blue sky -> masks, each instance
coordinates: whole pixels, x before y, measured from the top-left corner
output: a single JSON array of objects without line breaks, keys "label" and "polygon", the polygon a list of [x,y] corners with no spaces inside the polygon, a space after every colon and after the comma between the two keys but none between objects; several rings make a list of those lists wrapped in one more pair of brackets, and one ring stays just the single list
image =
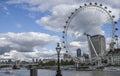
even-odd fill
[{"label": "blue sky", "polygon": [[[1,25],[0,32],[0,44],[4,46],[0,46],[0,51],[2,48],[2,52],[0,54],[3,55],[6,53],[7,53],[12,56],[9,57],[14,57],[13,50],[16,51],[21,55],[19,56],[23,56],[23,54],[18,52],[27,52],[33,52],[36,54],[28,54],[32,57],[35,57],[40,56],[37,54],[39,50],[40,52],[38,53],[42,54],[46,54],[42,57],[45,57],[47,53],[45,52],[51,52],[51,54],[52,54],[56,53],[55,49],[56,45],[55,44],[61,40],[62,33],[63,27],[67,18],[73,10],[79,6],[81,4],[88,2],[94,2],[103,3],[109,7],[113,9],[110,9],[115,12],[113,13],[117,18],[117,23],[118,21],[117,28],[119,28],[120,29],[120,6],[120,1],[118,0],[113,1],[113,0],[108,1],[100,0],[80,0],[82,1],[74,0],[70,0],[69,2],[66,0],[52,0],[54,1],[48,0],[7,0],[0,0],[0,27]],[[99,28],[98,30],[90,28],[90,29],[96,31],[101,32],[103,31]],[[18,47],[24,47],[20,44],[25,43],[24,45],[25,47],[21,49]],[[119,37],[120,35],[120,30],[116,33]],[[104,32],[106,29],[108,30],[108,28],[102,28],[104,29]],[[84,50],[85,46],[83,48],[83,45],[80,45]],[[90,27],[86,26],[86,29],[86,30]],[[89,19],[91,20],[92,19],[88,17],[88,19]],[[37,45],[37,49],[36,47],[34,51],[34,49]],[[86,18],[82,18],[83,20]],[[24,50],[25,48],[25,51],[21,51]],[[32,49],[31,51],[28,50]],[[105,32],[106,34],[107,32],[107,31]],[[36,55],[38,55],[37,56],[33,56]],[[78,27],[80,26],[75,26]],[[85,28],[85,27],[81,27],[84,28]],[[26,56],[25,54],[24,57]],[[30,36],[30,40],[29,38]],[[82,32],[83,34],[83,31]],[[28,48],[30,49],[27,49]],[[38,49],[39,48],[41,49]]]},{"label": "blue sky", "polygon": [[[44,33],[49,31],[47,30],[43,28],[45,27],[39,26],[37,25],[39,24],[36,24],[35,20],[44,16],[49,15],[50,15],[50,12],[49,11],[41,12],[34,12],[30,11],[20,8],[15,5],[1,4],[4,5],[0,7],[0,19],[1,17],[0,21],[2,28],[0,30],[1,33],[13,32],[17,33],[22,32],[42,32]],[[50,32],[53,33],[50,31],[48,32]],[[8,13],[10,14],[7,14]]]},{"label": "blue sky", "polygon": [[[2,33],[13,32],[17,33],[22,32],[40,32],[47,33],[51,34],[51,35],[55,33],[55,32],[48,30],[44,27],[43,28],[42,24],[38,25],[35,21],[36,20],[42,18],[42,17],[51,15],[51,11],[47,10],[43,11],[31,11],[21,8],[23,7],[22,4],[8,4],[4,2],[10,1],[12,0],[7,0],[5,1],[1,0],[0,3],[0,5],[3,5],[1,6],[0,7],[0,24],[1,22],[0,26],[1,24],[0,32]],[[120,24],[120,20],[118,20],[118,24],[116,25],[119,25]],[[26,3],[25,5],[27,5]],[[118,27],[119,29],[119,26]]]}]

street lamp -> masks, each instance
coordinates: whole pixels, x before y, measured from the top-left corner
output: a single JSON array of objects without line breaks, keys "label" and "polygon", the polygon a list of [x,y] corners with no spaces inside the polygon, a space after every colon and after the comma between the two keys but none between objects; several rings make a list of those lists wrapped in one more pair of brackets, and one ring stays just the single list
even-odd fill
[{"label": "street lamp", "polygon": [[56,51],[57,51],[58,58],[57,65],[58,65],[57,72],[56,76],[62,76],[60,68],[60,63],[59,62],[60,58],[60,54],[61,48],[59,43],[57,43]]}]

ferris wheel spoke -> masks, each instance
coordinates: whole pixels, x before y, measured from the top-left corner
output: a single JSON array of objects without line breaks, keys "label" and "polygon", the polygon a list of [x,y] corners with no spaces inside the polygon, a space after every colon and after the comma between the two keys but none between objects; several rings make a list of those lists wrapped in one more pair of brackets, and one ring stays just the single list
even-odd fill
[{"label": "ferris wheel spoke", "polygon": [[[111,10],[109,10],[109,8],[107,6],[103,6],[103,4],[98,4],[98,3],[88,3],[88,4],[85,4],[83,6],[79,6],[79,8],[77,8],[74,10],[74,12],[71,12],[71,15],[69,16],[68,17],[65,23],[66,23],[64,27],[63,36],[62,37],[63,38],[63,44],[65,45],[62,47],[67,50],[66,51],[69,51],[71,47],[70,47],[70,41],[69,40],[73,40],[74,41],[74,40],[78,40],[76,38],[80,38],[81,35],[80,33],[77,33],[77,32],[80,32],[80,30],[79,31],[76,31],[77,30],[80,29],[80,27],[78,28],[78,27],[75,27],[75,25],[73,25],[73,27],[69,25],[71,25],[72,22],[73,22],[73,20],[76,21],[74,18],[77,17],[78,13],[80,13],[80,12],[88,10],[89,8],[91,10],[93,9],[97,10],[99,12],[103,13],[104,15],[107,19],[110,20],[111,23],[111,25],[112,26],[110,30],[107,30],[110,31],[111,34],[110,34],[111,35],[111,42],[110,42],[110,45],[111,43],[114,43],[116,38],[115,36],[115,32],[118,30],[118,28],[117,29],[115,25],[118,23],[116,21],[113,20],[115,19],[115,16],[111,14],[112,12]],[[75,31],[76,31],[76,34],[75,35],[71,33],[75,33]],[[114,47],[114,45],[112,45],[111,47]],[[70,34],[72,34],[71,37],[70,37]],[[71,38],[71,39],[68,39],[68,38]],[[71,37],[73,37],[73,39]],[[86,31],[83,31],[86,32]],[[106,20],[106,21],[108,21]],[[88,31],[88,30],[87,30]]]}]

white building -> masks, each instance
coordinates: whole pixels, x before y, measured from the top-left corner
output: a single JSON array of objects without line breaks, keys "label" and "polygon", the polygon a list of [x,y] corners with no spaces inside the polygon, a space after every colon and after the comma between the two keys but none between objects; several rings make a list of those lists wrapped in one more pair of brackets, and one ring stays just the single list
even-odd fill
[{"label": "white building", "polygon": [[107,57],[106,55],[107,59],[107,64],[110,65],[120,65],[120,47],[119,49],[115,49],[113,52],[112,50],[108,52]]},{"label": "white building", "polygon": [[65,53],[63,57],[64,61],[71,61],[72,59],[71,55],[70,55],[67,53]]}]

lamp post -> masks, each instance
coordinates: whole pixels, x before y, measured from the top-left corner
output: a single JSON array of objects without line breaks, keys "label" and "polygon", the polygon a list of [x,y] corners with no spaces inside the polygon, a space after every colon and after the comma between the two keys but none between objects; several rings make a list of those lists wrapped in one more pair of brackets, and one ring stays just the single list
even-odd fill
[{"label": "lamp post", "polygon": [[60,68],[60,63],[59,62],[60,58],[60,54],[61,48],[58,42],[57,45],[56,49],[58,57],[57,66],[58,64],[57,72],[56,76],[62,76]]}]

